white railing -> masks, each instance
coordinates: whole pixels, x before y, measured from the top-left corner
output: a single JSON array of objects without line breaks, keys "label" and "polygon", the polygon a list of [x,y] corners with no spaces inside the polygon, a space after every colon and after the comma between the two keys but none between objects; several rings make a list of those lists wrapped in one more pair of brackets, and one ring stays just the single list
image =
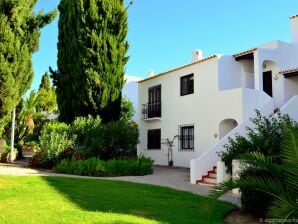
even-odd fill
[{"label": "white railing", "polygon": [[[215,166],[220,159],[217,153],[225,150],[224,146],[228,141],[229,137],[232,138],[237,134],[245,136],[248,132],[247,127],[253,128],[254,124],[249,120],[257,115],[254,111],[245,121],[240,124],[218,142],[209,149],[202,154],[198,158],[190,160],[190,183],[195,184],[197,180],[201,179],[203,175],[206,175],[209,170],[214,166]],[[246,102],[245,97],[244,98],[244,103],[255,103],[254,109],[258,109],[262,115],[266,116],[273,113],[274,107],[274,103],[272,98],[267,95],[262,91],[253,90],[249,90],[247,93],[253,92],[257,92],[256,97],[252,102]],[[244,93],[245,91],[248,89],[244,89]],[[249,100],[252,100],[251,96]],[[246,95],[248,94],[243,94]]]}]

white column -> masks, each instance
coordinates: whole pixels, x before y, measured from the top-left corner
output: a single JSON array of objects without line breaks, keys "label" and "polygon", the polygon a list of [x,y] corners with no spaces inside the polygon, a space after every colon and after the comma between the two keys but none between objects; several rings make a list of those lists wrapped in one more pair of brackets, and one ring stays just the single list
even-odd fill
[{"label": "white column", "polygon": [[231,179],[231,175],[230,174],[226,172],[226,167],[224,162],[222,161],[218,161],[217,164],[217,184],[222,183],[230,179]]},{"label": "white column", "polygon": [[261,49],[258,49],[260,50],[254,52],[254,77],[255,89],[258,90],[263,90],[263,68],[262,61],[259,55],[259,51],[261,51]]},{"label": "white column", "polygon": [[12,115],[12,119],[11,132],[11,141],[10,143],[11,147],[10,158],[11,162],[13,162],[14,150],[14,143],[15,127],[15,121],[16,113],[14,108]]}]

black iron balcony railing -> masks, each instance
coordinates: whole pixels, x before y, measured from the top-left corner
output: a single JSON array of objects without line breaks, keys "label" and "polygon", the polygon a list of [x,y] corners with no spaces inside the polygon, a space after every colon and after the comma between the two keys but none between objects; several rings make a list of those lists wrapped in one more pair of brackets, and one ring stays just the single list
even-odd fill
[{"label": "black iron balcony railing", "polygon": [[142,110],[142,114],[143,118],[142,116],[143,119],[156,118],[160,118],[161,116],[161,102],[156,102],[158,103],[153,103],[143,104]]}]

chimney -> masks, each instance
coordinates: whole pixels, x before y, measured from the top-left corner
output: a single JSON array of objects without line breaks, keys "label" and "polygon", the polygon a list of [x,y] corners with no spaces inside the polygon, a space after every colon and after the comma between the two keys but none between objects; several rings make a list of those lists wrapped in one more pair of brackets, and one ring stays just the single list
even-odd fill
[{"label": "chimney", "polygon": [[293,44],[297,44],[298,46],[298,14],[290,17],[291,29],[291,39]]},{"label": "chimney", "polygon": [[197,49],[193,51],[192,54],[192,62],[195,62],[202,59],[203,58],[203,54],[202,50],[198,49]]},{"label": "chimney", "polygon": [[148,73],[148,77],[151,77],[155,75],[154,71],[152,70],[151,69]]}]

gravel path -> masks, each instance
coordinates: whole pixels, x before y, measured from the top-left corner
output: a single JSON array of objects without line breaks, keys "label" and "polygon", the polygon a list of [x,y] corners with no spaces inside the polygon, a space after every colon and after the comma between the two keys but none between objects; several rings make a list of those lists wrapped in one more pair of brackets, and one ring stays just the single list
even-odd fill
[{"label": "gravel path", "polygon": [[[14,175],[25,176],[29,175],[36,176],[56,176],[76,178],[105,179],[117,180],[156,185],[161,186],[167,187],[175,189],[190,192],[199,195],[208,195],[211,188],[205,185],[194,185],[189,183],[189,169],[185,168],[166,167],[158,166],[154,166],[154,172],[152,175],[140,176],[109,177],[108,178],[90,177],[86,177],[80,176],[59,174],[55,173],[51,173],[46,170],[38,170],[27,168],[27,162],[18,162],[13,164],[8,164],[0,163],[0,175]],[[228,201],[238,206],[240,205],[239,198],[231,194],[227,194],[220,198],[221,200]]]}]

